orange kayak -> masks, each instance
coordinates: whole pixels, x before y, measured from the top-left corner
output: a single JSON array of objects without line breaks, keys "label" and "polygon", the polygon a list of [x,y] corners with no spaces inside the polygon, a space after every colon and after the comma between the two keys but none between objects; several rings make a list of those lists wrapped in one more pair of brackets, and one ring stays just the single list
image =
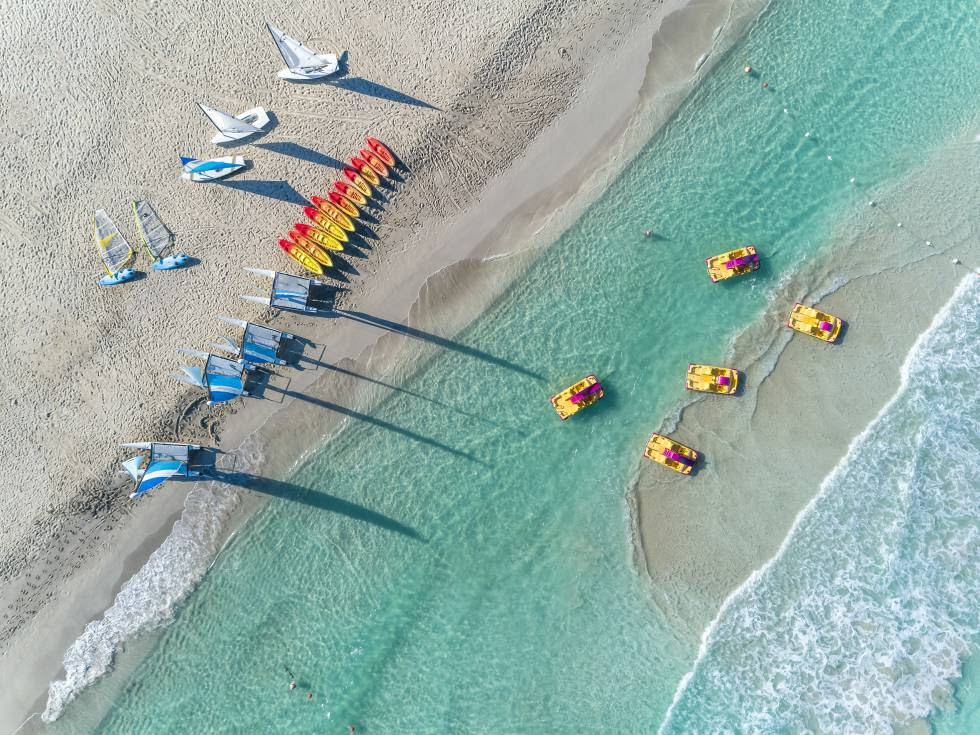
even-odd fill
[{"label": "orange kayak", "polygon": [[355,156],[351,158],[351,163],[370,184],[376,187],[380,186],[380,178],[376,172],[361,158]]},{"label": "orange kayak", "polygon": [[379,157],[370,149],[361,149],[359,152],[361,158],[379,175],[385,177],[389,177],[389,171],[387,167]]},{"label": "orange kayak", "polygon": [[338,239],[314,226],[306,223],[294,223],[294,229],[298,232],[319,245],[320,247],[331,251],[342,252],[344,248],[342,244]]},{"label": "orange kayak", "polygon": [[389,166],[394,167],[396,162],[392,152],[378,140],[372,137],[367,137],[366,141],[369,147],[381,158],[383,162]]},{"label": "orange kayak", "polygon": [[332,191],[328,193],[329,200],[339,209],[349,216],[355,218],[360,217],[360,210],[351,202],[337,192]]},{"label": "orange kayak", "polygon": [[318,275],[323,275],[323,268],[312,256],[296,244],[287,240],[281,239],[278,242],[279,247],[292,259],[306,269]]},{"label": "orange kayak", "polygon": [[360,174],[355,169],[345,166],[342,171],[346,178],[366,197],[370,197],[372,194],[372,189]]},{"label": "orange kayak", "polygon": [[363,193],[353,186],[341,181],[336,181],[334,184],[335,189],[355,204],[363,207],[367,205],[367,200]]},{"label": "orange kayak", "polygon": [[348,242],[349,239],[346,231],[341,228],[337,223],[317,208],[312,206],[307,206],[302,209],[307,217],[321,230],[342,242]]},{"label": "orange kayak", "polygon": [[288,235],[294,242],[305,250],[318,262],[322,265],[328,267],[332,267],[333,263],[331,258],[327,252],[311,239],[306,237],[295,230],[291,230]]},{"label": "orange kayak", "polygon": [[314,205],[344,229],[352,233],[355,229],[355,226],[351,219],[342,211],[336,207],[329,201],[318,196],[313,196],[309,199]]}]

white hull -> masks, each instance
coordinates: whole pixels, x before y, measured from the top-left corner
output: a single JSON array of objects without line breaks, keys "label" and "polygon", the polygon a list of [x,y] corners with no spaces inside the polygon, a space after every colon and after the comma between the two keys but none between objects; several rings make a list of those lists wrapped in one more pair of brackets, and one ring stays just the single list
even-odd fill
[{"label": "white hull", "polygon": [[[212,159],[208,161],[198,161],[185,165],[185,169],[181,174],[181,178],[196,182],[205,182],[220,179],[235,173],[243,169],[244,165],[244,158],[241,156],[232,156],[222,158]],[[212,163],[223,163],[227,165],[196,172],[189,170],[202,164],[209,164]]]},{"label": "white hull", "polygon": [[[257,107],[245,111],[235,117],[240,120],[262,130],[268,125],[270,119],[266,110],[261,107]],[[245,131],[241,132],[221,132],[212,138],[212,144],[218,144],[230,142],[258,134],[257,132],[251,131]]]},{"label": "white hull", "polygon": [[337,72],[339,68],[338,58],[332,54],[325,54],[318,57],[323,65],[319,67],[309,68],[304,69],[298,68],[288,68],[280,70],[277,75],[281,79],[299,81],[315,80],[329,76]]}]

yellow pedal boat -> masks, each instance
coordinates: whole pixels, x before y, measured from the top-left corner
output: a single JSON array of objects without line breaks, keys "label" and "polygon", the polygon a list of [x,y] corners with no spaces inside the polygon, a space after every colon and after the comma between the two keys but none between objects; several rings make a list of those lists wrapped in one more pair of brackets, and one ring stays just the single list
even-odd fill
[{"label": "yellow pedal boat", "polygon": [[758,254],[754,246],[749,245],[714,256],[705,259],[708,273],[713,283],[758,270],[760,263]]},{"label": "yellow pedal boat", "polygon": [[562,421],[604,397],[604,392],[600,383],[595,375],[590,375],[551,398],[551,402]]},{"label": "yellow pedal boat", "polygon": [[648,443],[642,456],[659,463],[681,474],[690,475],[699,457],[699,453],[695,450],[660,434],[654,433]]},{"label": "yellow pedal boat", "polygon": [[800,332],[812,336],[829,343],[834,343],[838,338],[842,325],[842,320],[837,317],[804,305],[796,302],[786,326]]},{"label": "yellow pedal boat", "polygon": [[688,367],[686,386],[688,390],[729,395],[735,395],[739,382],[739,371],[733,368],[719,367],[691,363]]}]

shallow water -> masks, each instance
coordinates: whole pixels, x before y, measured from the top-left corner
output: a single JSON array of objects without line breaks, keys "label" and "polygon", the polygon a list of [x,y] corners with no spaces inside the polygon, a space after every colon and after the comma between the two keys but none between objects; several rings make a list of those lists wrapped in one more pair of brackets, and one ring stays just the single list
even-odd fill
[{"label": "shallow water", "polygon": [[[958,132],[976,113],[978,53],[970,32],[980,18],[976,7],[966,3],[836,2],[773,4],[595,206],[496,304],[457,339],[468,351],[445,350],[404,387],[447,405],[397,393],[372,414],[384,424],[357,422],[274,489],[290,499],[271,502],[231,543],[150,654],[129,678],[100,728],[104,732],[199,731],[319,731],[325,721],[375,732],[627,732],[656,730],[697,653],[698,641],[672,630],[653,604],[645,579],[634,570],[625,497],[647,436],[683,395],[683,372],[688,361],[722,360],[734,333],[759,314],[784,277],[820,251],[838,219],[865,202],[859,188],[891,183]],[[702,258],[744,242],[756,243],[765,263],[759,272],[734,283],[711,285]],[[588,412],[561,424],[548,404],[548,397],[591,371],[603,380],[609,395]],[[747,60],[764,76],[751,78],[740,71]],[[73,717],[71,707],[57,727],[71,730]]]}]

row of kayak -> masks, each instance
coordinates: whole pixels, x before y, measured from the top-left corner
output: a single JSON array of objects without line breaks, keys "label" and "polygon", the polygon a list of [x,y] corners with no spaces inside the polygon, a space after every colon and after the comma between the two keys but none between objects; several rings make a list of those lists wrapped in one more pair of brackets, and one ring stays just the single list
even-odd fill
[{"label": "row of kayak", "polygon": [[347,181],[336,180],[326,197],[311,196],[311,206],[304,206],[303,211],[310,222],[294,224],[287,237],[278,241],[279,248],[290,258],[306,270],[316,275],[324,275],[324,269],[334,266],[330,252],[343,252],[345,243],[350,242],[350,234],[357,231],[356,221],[362,217],[362,208],[366,208],[384,178],[390,177],[396,160],[390,150],[375,138],[367,137],[365,148],[351,158],[351,166],[344,166],[342,172]]},{"label": "row of kayak", "polygon": [[[734,368],[691,363],[688,367],[685,384],[686,390],[731,396],[737,394],[742,374]],[[700,455],[698,451],[659,433],[654,433],[644,449],[643,456],[684,475],[691,475]],[[836,342],[842,327],[842,321],[837,317],[796,302],[786,325],[796,331],[818,338],[829,343]],[[562,421],[592,405],[604,397],[605,393],[596,375],[589,375],[551,398],[551,403]]]}]

